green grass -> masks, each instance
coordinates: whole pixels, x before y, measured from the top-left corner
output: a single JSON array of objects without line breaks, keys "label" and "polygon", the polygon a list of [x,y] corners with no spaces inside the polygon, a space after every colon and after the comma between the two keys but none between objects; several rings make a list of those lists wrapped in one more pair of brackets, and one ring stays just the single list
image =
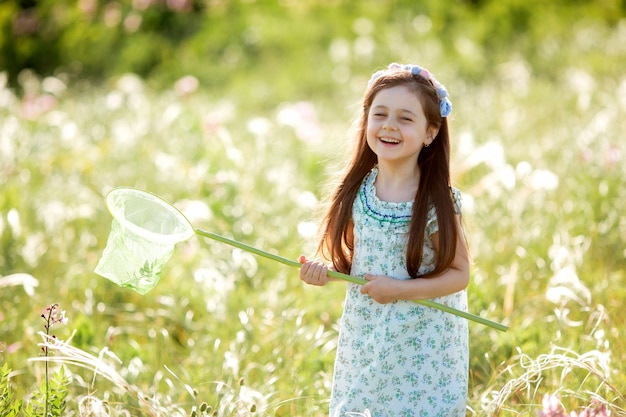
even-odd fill
[{"label": "green grass", "polygon": [[[172,91],[154,91],[129,75],[108,86],[76,86],[59,92],[57,101],[46,112],[25,114],[25,101],[3,87],[0,96],[0,359],[9,365],[15,398],[27,399],[43,379],[41,310],[55,302],[68,312],[69,325],[52,329],[59,342],[47,341],[54,370],[62,364],[70,377],[68,403],[71,410],[105,407],[111,415],[186,415],[204,402],[222,416],[323,416],[326,412],[344,285],[337,283],[322,289],[303,286],[293,269],[196,236],[178,246],[157,287],[143,297],[92,273],[105,245],[111,222],[102,197],[114,186],[128,185],[154,192],[189,212],[193,225],[293,259],[314,249],[310,231],[329,171],[340,158],[356,94],[348,90],[332,99],[313,95],[308,103],[317,113],[304,133],[292,127],[302,125],[308,106],[280,101],[258,110],[202,91],[181,98]],[[621,97],[626,85],[622,74],[598,76],[581,68],[564,66],[556,78],[524,76],[524,61],[514,58],[478,85],[459,79],[446,82],[455,106],[452,121],[454,181],[465,192],[464,212],[474,263],[469,295],[471,312],[511,326],[506,334],[475,324],[471,325],[470,415],[535,416],[545,394],[558,393],[568,410],[580,410],[594,398],[606,403],[614,415],[626,415],[626,322],[621,312],[626,295],[626,227],[621,208],[626,205],[624,142],[626,104]],[[33,76],[24,78],[41,95],[44,84]],[[15,283],[31,275],[38,286]]]}]

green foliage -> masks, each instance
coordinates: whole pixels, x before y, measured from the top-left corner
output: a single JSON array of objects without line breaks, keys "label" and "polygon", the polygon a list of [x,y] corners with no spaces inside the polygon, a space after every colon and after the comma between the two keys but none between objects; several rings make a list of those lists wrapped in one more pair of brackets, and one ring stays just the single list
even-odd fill
[{"label": "green foliage", "polygon": [[[21,70],[29,68],[42,75],[59,74],[101,80],[131,72],[151,80],[156,86],[167,86],[185,75],[195,75],[204,86],[224,94],[223,87],[226,80],[237,96],[245,91],[261,103],[274,97],[282,100],[324,89],[330,95],[332,85],[321,75],[334,67],[337,74],[388,61],[398,57],[407,58],[426,53],[435,41],[444,40],[442,52],[464,64],[464,76],[481,79],[491,75],[491,68],[502,63],[511,49],[518,51],[534,69],[555,76],[554,67],[574,57],[564,56],[560,44],[567,41],[571,25],[592,26],[599,24],[617,27],[626,14],[626,7],[619,0],[605,0],[600,7],[595,2],[558,0],[547,4],[538,0],[466,1],[452,3],[430,0],[417,3],[408,0],[384,2],[369,0],[356,3],[348,0],[283,2],[269,1],[231,1],[189,0],[176,2],[154,1],[41,0],[31,3],[12,0],[0,4],[0,67],[7,70],[12,84],[17,86],[17,77]],[[327,60],[329,50],[339,51],[339,44],[354,50],[352,56],[336,55],[333,63]],[[586,62],[600,72],[607,65],[598,49],[596,59]],[[368,50],[371,43],[390,45],[373,51]],[[294,73],[299,73],[299,83],[292,82]],[[385,30],[381,30],[377,22],[385,23]]]},{"label": "green foliage", "polygon": [[65,415],[68,392],[67,386],[71,383],[71,377],[65,374],[65,369],[63,366],[58,369],[49,380],[43,380],[39,388],[32,393],[32,398],[22,407],[23,401],[14,398],[9,378],[10,370],[6,363],[0,369],[0,417],[15,417],[19,416],[30,417],[37,417],[46,415],[53,417],[61,417]]},{"label": "green foliage", "polygon": [[72,337],[72,343],[77,347],[84,350],[92,346],[95,340],[94,328],[94,324],[91,319],[89,315],[83,314],[78,314],[72,318],[72,327],[74,328],[75,332]]},{"label": "green foliage", "polygon": [[10,369],[6,363],[0,367],[0,417],[17,417],[22,405],[22,401],[14,398],[14,393],[13,393],[10,381]]},{"label": "green foliage", "polygon": [[49,380],[44,380],[39,387],[33,394],[32,399],[27,403],[23,412],[25,417],[37,417],[45,415],[55,417],[60,417],[65,415],[68,392],[67,386],[71,383],[71,378],[65,374],[65,369],[62,365]]}]

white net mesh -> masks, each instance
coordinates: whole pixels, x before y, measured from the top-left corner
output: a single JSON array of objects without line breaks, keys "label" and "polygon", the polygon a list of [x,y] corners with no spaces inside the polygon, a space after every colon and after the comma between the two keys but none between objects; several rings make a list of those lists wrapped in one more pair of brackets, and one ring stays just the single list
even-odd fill
[{"label": "white net mesh", "polygon": [[96,273],[124,287],[129,287],[143,295],[157,284],[164,266],[173,253],[176,243],[186,240],[194,234],[192,226],[180,211],[162,199],[152,194],[132,188],[116,188],[108,194],[106,200],[108,208],[113,217],[112,227],[102,256],[95,270]]}]

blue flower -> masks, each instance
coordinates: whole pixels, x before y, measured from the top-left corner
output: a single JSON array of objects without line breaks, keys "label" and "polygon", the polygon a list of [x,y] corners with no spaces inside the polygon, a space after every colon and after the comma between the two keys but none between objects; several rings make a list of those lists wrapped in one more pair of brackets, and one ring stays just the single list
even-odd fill
[{"label": "blue flower", "polygon": [[440,114],[442,118],[449,116],[452,110],[452,104],[448,98],[443,96],[440,100]]},{"label": "blue flower", "polygon": [[420,74],[422,70],[423,69],[416,65],[412,66],[410,66],[410,68],[412,75],[420,75]]}]

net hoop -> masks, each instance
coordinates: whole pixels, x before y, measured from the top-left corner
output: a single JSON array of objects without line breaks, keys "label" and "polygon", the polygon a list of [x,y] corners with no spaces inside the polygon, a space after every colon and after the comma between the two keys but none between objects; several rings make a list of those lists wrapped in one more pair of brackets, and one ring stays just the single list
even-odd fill
[{"label": "net hoop", "polygon": [[[133,235],[140,236],[148,241],[164,245],[172,245],[189,239],[195,232],[189,221],[180,210],[165,200],[155,194],[130,187],[118,187],[111,190],[106,196],[106,204],[108,210],[115,220],[116,220]],[[126,212],[128,205],[136,200],[143,205],[152,204],[149,208],[153,215],[158,215],[154,220],[153,225],[160,225],[160,230],[151,229],[145,225],[138,225],[135,219],[129,218]],[[165,228],[170,230],[163,230],[163,223],[170,227]],[[154,211],[155,207],[158,211]]]}]

